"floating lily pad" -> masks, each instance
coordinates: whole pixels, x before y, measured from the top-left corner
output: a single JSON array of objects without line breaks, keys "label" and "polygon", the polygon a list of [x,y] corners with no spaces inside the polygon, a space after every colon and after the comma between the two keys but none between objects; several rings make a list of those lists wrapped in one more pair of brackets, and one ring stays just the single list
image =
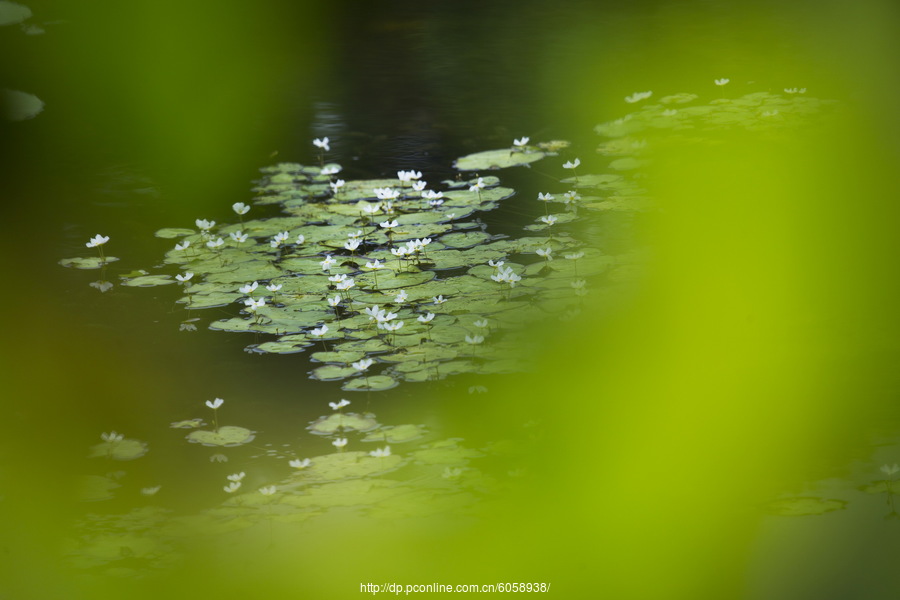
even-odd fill
[{"label": "floating lily pad", "polygon": [[79,257],[63,259],[59,261],[59,264],[65,267],[88,270],[89,269],[98,269],[111,262],[119,261],[118,257],[108,256],[103,259],[99,257]]},{"label": "floating lily pad", "polygon": [[393,388],[399,383],[390,376],[384,375],[374,375],[367,378],[362,377],[351,380],[343,384],[342,390],[349,391],[381,391]]},{"label": "floating lily pad", "polygon": [[319,434],[331,434],[337,432],[349,430],[353,430],[362,432],[369,431],[378,427],[378,423],[371,414],[362,415],[355,413],[340,413],[338,412],[319,419],[311,423],[308,428],[311,432]]},{"label": "floating lily pad", "polygon": [[425,429],[424,425],[405,424],[394,426],[385,426],[376,431],[371,432],[361,440],[365,442],[380,442],[392,444],[403,443],[420,439],[425,435]]},{"label": "floating lily pad", "polygon": [[166,239],[172,239],[179,238],[195,234],[196,233],[193,229],[179,228],[164,228],[155,232],[155,237]]},{"label": "floating lily pad", "polygon": [[179,421],[171,423],[170,426],[172,428],[189,429],[194,429],[205,425],[206,424],[201,418],[192,419]]},{"label": "floating lily pad", "polygon": [[459,158],[455,162],[453,166],[459,170],[468,171],[495,170],[515,166],[525,165],[542,159],[546,154],[540,151],[521,152],[508,149],[485,151],[472,154]]},{"label": "floating lily pad", "polygon": [[226,447],[239,446],[248,443],[253,440],[255,436],[255,432],[245,428],[237,426],[221,426],[217,431],[199,430],[193,431],[186,437],[190,442],[199,443],[206,446],[211,446]]},{"label": "floating lily pad", "polygon": [[78,487],[78,500],[89,502],[107,500],[114,497],[113,490],[121,486],[110,478],[103,476],[90,475],[81,478]]},{"label": "floating lily pad", "polygon": [[150,287],[175,284],[177,282],[168,275],[146,275],[125,280],[122,284],[131,287]]},{"label": "floating lily pad", "polygon": [[766,507],[767,511],[773,514],[783,516],[795,516],[818,515],[839,510],[846,508],[847,502],[841,500],[817,498],[813,497],[797,497],[777,500],[769,503]]},{"label": "floating lily pad", "polygon": [[104,442],[93,446],[89,455],[91,457],[104,457],[112,459],[125,461],[139,458],[148,452],[148,445],[144,442],[128,438],[117,441]]}]

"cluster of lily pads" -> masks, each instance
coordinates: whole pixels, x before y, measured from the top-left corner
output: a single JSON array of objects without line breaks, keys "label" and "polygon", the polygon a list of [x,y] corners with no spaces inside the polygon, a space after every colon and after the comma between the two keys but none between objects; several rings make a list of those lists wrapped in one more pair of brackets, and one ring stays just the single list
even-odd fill
[{"label": "cluster of lily pads", "polygon": [[[479,458],[501,454],[497,443],[478,449],[467,446],[461,438],[434,439],[424,426],[414,424],[386,425],[379,423],[374,415],[343,412],[351,401],[328,402],[332,412],[311,422],[307,428],[312,434],[331,438],[334,451],[300,459],[291,449],[274,456],[283,468],[279,480],[272,482],[273,469],[253,462],[221,479],[222,503],[197,513],[179,515],[154,498],[128,511],[111,514],[90,513],[78,526],[79,535],[68,541],[68,559],[73,566],[107,574],[136,577],[148,568],[157,569],[174,567],[182,545],[202,539],[216,540],[221,535],[275,521],[286,526],[305,522],[335,510],[357,509],[372,518],[389,519],[470,513],[484,495],[505,485],[503,481],[520,475],[516,469],[498,477],[476,463]],[[186,439],[207,446],[225,448],[249,444],[253,439],[252,434],[240,440],[228,438],[222,431],[232,426],[218,424],[218,412],[225,402],[219,398],[205,403],[214,413],[213,429],[198,429],[206,425],[200,417],[170,424],[174,429],[193,429]],[[113,432],[102,434],[103,443],[92,448],[91,456],[115,460],[133,460],[147,453],[147,444]],[[125,471],[83,477],[81,498],[96,502],[114,498]],[[515,458],[514,443],[508,439],[502,446],[502,456]],[[141,489],[143,497],[157,496],[161,485]],[[194,489],[187,492],[195,495],[202,490]]]},{"label": "cluster of lily pads", "polygon": [[[385,390],[402,381],[424,381],[461,373],[502,373],[520,370],[526,365],[524,324],[577,311],[584,298],[586,281],[606,271],[617,260],[581,243],[568,227],[579,219],[572,199],[557,214],[539,213],[517,240],[489,233],[475,219],[478,212],[493,210],[516,193],[491,175],[429,186],[418,171],[399,171],[396,178],[354,181],[339,179],[340,165],[309,166],[283,163],[264,168],[254,203],[259,213],[272,204],[280,208],[282,215],[245,219],[252,207],[240,202],[231,207],[240,220],[226,225],[198,218],[193,229],[160,229],[158,237],[178,240],[163,262],[183,269],[179,274],[132,274],[122,280],[126,286],[184,285],[183,304],[191,311],[235,304],[240,314],[210,323],[211,330],[267,334],[272,338],[249,345],[248,352],[288,354],[311,349],[313,360],[322,363],[311,376],[322,381],[345,380],[343,390]],[[553,155],[567,144],[558,142],[531,147],[524,138],[511,147],[462,157],[455,164],[462,171],[481,171],[531,163]]]}]

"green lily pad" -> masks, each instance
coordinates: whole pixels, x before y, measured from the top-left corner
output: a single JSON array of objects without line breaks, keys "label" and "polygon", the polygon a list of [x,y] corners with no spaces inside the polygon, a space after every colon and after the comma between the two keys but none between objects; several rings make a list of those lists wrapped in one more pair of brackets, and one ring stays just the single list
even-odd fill
[{"label": "green lily pad", "polygon": [[81,257],[69,258],[60,260],[58,264],[65,267],[72,268],[89,270],[90,269],[98,269],[111,262],[119,261],[118,257],[108,256],[103,259],[99,257]]},{"label": "green lily pad", "polygon": [[777,500],[769,503],[766,507],[767,512],[781,516],[795,516],[818,515],[839,510],[846,508],[847,502],[840,500],[816,498],[814,497],[798,497]]},{"label": "green lily pad", "polygon": [[468,155],[457,159],[454,163],[454,167],[459,170],[468,171],[495,170],[515,166],[526,165],[544,158],[546,154],[540,151],[521,152],[508,149],[484,151]]},{"label": "green lily pad", "polygon": [[424,446],[420,449],[412,452],[411,457],[418,462],[429,464],[466,464],[470,459],[484,456],[483,452],[463,447],[458,443],[462,440],[450,438],[452,439],[438,441]]},{"label": "green lily pad", "polygon": [[367,378],[362,377],[351,380],[343,384],[342,390],[349,391],[381,391],[393,388],[399,383],[390,376],[384,375],[374,375]]},{"label": "green lily pad", "polygon": [[114,497],[113,490],[122,486],[109,477],[92,475],[88,475],[81,478],[79,482],[77,496],[80,501],[91,502],[106,500],[110,499]]},{"label": "green lily pad", "polygon": [[149,449],[147,443],[137,440],[127,438],[117,441],[104,442],[93,446],[89,455],[91,457],[104,457],[112,459],[125,461],[139,458],[147,453]]},{"label": "green lily pad", "polygon": [[168,239],[172,239],[179,238],[195,234],[196,233],[193,229],[179,228],[164,228],[157,231],[154,235],[159,238]]},{"label": "green lily pad", "polygon": [[175,284],[177,282],[168,275],[147,275],[125,280],[122,284],[131,287],[150,287]]},{"label": "green lily pad", "polygon": [[404,424],[395,426],[384,426],[376,431],[371,432],[361,440],[365,442],[376,442],[394,444],[403,443],[420,439],[425,435],[425,429],[424,425]]},{"label": "green lily pad", "polygon": [[173,428],[188,429],[192,429],[200,427],[206,424],[201,418],[196,418],[194,419],[184,420],[171,423],[169,427]]},{"label": "green lily pad", "polygon": [[351,430],[362,432],[369,431],[378,427],[378,422],[375,420],[373,415],[368,414],[362,415],[355,413],[343,413],[337,412],[313,421],[308,428],[311,432],[324,435],[342,431]]},{"label": "green lily pad", "polygon": [[216,431],[200,430],[192,431],[187,437],[188,441],[201,444],[207,446],[228,447],[239,446],[248,443],[253,440],[255,436],[255,432],[245,428],[237,426],[222,426]]}]

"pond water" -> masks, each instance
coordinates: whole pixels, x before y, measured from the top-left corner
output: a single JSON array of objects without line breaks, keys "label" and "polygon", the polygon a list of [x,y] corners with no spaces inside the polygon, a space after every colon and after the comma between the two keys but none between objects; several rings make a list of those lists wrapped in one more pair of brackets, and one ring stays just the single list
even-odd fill
[{"label": "pond water", "polygon": [[[896,184],[886,177],[895,158],[892,67],[896,67],[891,5],[866,1],[854,9],[816,4],[732,6],[720,2],[419,3],[287,2],[192,4],[168,1],[84,6],[56,2],[0,3],[4,87],[39,97],[42,110],[2,122],[5,258],[7,328],[3,354],[7,426],[0,452],[4,564],[0,571],[0,597],[139,597],[284,593],[307,597],[357,596],[365,583],[522,584],[568,597],[763,598],[897,597],[889,560],[898,553],[893,496],[898,429],[893,261]],[[548,153],[526,167],[455,169],[458,158],[498,148],[503,159]],[[433,237],[431,248],[407,264],[389,254],[396,241],[376,223],[396,216],[402,240]],[[369,223],[354,207],[375,203],[375,186],[403,189],[402,210]],[[254,316],[236,289],[255,280],[283,285]],[[399,182],[398,170],[414,170],[448,198],[434,207]],[[392,335],[369,325],[363,309],[377,304],[399,313],[405,328]],[[333,270],[356,278],[356,290],[340,295],[317,265],[329,253],[343,260]],[[86,242],[105,235],[103,270],[63,268],[60,259],[99,256]],[[321,350],[346,352],[326,374],[310,355]],[[524,281],[510,286],[487,261],[505,261]],[[374,358],[371,376],[392,376],[384,391],[352,362]],[[361,259],[342,245],[356,227],[364,229]],[[378,258],[393,266],[371,276],[361,263]],[[144,274],[163,276],[165,285],[133,286]],[[283,229],[292,239],[273,250],[268,243]],[[240,229],[251,233],[245,248],[228,236]],[[228,300],[189,310],[216,292]],[[184,287],[171,278],[188,270],[196,277]],[[336,176],[321,175],[322,163],[341,165]],[[326,323],[332,331],[318,340],[310,331]],[[582,198],[563,205],[563,193],[575,189]],[[204,235],[196,219],[219,222]],[[863,198],[848,216],[846,197]],[[328,137],[323,157],[312,141]],[[531,138],[517,155],[512,140]],[[226,250],[206,248],[221,235]],[[415,320],[434,310],[434,325]],[[325,302],[341,295],[339,312]],[[347,189],[328,191],[339,177]]]}]

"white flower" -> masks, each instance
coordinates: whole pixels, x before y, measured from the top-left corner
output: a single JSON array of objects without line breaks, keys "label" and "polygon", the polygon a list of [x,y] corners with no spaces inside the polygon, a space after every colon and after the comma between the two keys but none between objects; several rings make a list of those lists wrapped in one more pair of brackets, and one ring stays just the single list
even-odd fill
[{"label": "white flower", "polygon": [[275,284],[273,283],[266,286],[266,289],[271,292],[274,293],[282,289],[282,284]]},{"label": "white flower", "polygon": [[577,200],[581,198],[579,194],[575,190],[571,190],[563,194],[564,198],[564,204],[568,205],[568,204]]},{"label": "white flower", "polygon": [[229,234],[232,240],[238,243],[244,243],[248,238],[248,234],[244,233],[240,230],[236,232],[232,232]]},{"label": "white flower", "polygon": [[516,147],[521,147],[519,148],[526,146],[530,139],[529,137],[523,137],[520,139],[514,139],[513,144]]},{"label": "white flower", "polygon": [[480,192],[480,190],[485,188],[486,185],[482,177],[478,177],[475,183],[469,187],[469,192]]},{"label": "white flower", "polygon": [[239,215],[244,215],[250,210],[249,206],[241,202],[237,202],[232,205],[233,210]]},{"label": "white flower", "polygon": [[557,221],[558,219],[556,216],[552,215],[541,216],[540,221],[550,226],[554,225]]},{"label": "white flower", "polygon": [[328,176],[335,174],[341,171],[342,167],[339,165],[329,165],[321,168],[320,174]]},{"label": "white flower", "polygon": [[336,284],[335,288],[340,291],[345,291],[350,289],[355,286],[355,282],[352,278],[348,278],[341,281]]},{"label": "white flower", "polygon": [[332,308],[336,307],[340,304],[341,300],[341,295],[337,295],[332,298],[327,298],[328,303]]},{"label": "white flower", "polygon": [[278,233],[274,236],[272,241],[273,245],[277,245],[282,243],[288,240],[290,236],[288,231]]},{"label": "white flower", "polygon": [[489,322],[486,318],[481,320],[477,320],[473,322],[474,326],[481,328],[485,328],[489,326]]},{"label": "white flower", "polygon": [[347,279],[348,275],[342,273],[340,274],[336,274],[328,277],[329,282],[337,283],[343,281]]},{"label": "white flower", "polygon": [[445,215],[448,220],[452,220],[456,217],[455,213],[448,213]]},{"label": "white flower", "polygon": [[570,284],[571,287],[577,290],[582,289],[584,288],[586,284],[585,280],[580,279],[578,280],[573,280]]},{"label": "white flower", "polygon": [[241,472],[239,473],[232,474],[227,476],[227,479],[232,482],[241,482],[246,475],[245,472]]},{"label": "white flower", "polygon": [[540,256],[545,257],[548,261],[552,260],[552,250],[551,246],[546,248],[540,248],[536,249],[536,253]]},{"label": "white flower", "polygon": [[538,195],[538,199],[542,201],[550,201],[554,200],[554,196],[549,193],[544,194],[540,193]]},{"label": "white flower", "polygon": [[254,298],[249,298],[244,301],[245,305],[250,312],[256,312],[260,308],[264,307],[266,302],[264,297],[257,300],[252,299]]},{"label": "white flower", "polygon": [[423,198],[430,200],[440,199],[444,196],[442,192],[436,192],[432,190],[424,190],[422,193]]},{"label": "white flower", "polygon": [[401,290],[394,299],[395,304],[396,303],[401,303],[406,301],[408,297],[408,295],[406,291],[405,290]]},{"label": "white flower", "polygon": [[488,264],[492,267],[499,269],[503,266],[504,262],[504,261],[501,260],[495,261],[489,259]]},{"label": "white flower", "polygon": [[421,192],[426,188],[427,182],[423,181],[417,181],[412,183],[412,188],[414,191]]},{"label": "white flower", "polygon": [[208,221],[205,219],[198,219],[194,221],[196,225],[201,231],[207,231],[211,229],[215,225],[216,221]]},{"label": "white flower", "polygon": [[396,331],[403,327],[404,323],[403,321],[395,321],[397,322],[389,323],[391,322],[380,323],[379,326],[385,330],[392,332]]},{"label": "white flower", "polygon": [[350,239],[344,244],[344,248],[351,251],[354,251],[360,246],[361,242],[359,239]]},{"label": "white flower", "polygon": [[250,294],[257,289],[259,283],[255,281],[251,284],[247,284],[239,288],[239,291],[243,294]]},{"label": "white flower", "polygon": [[211,409],[216,410],[224,404],[224,400],[220,398],[216,398],[213,402],[208,400],[204,403]]},{"label": "white flower", "polygon": [[114,431],[108,433],[101,433],[101,440],[108,442],[113,442],[111,443],[122,441],[125,437],[121,434],[119,434]]},{"label": "white flower", "polygon": [[482,394],[488,392],[488,388],[484,386],[480,385],[470,386],[467,391],[468,394]]},{"label": "white flower", "polygon": [[182,251],[186,250],[190,245],[190,241],[186,240],[182,241],[184,242],[175,245],[175,250]]},{"label": "white flower", "polygon": [[332,443],[336,448],[340,449],[346,446],[348,442],[347,438],[336,438]]},{"label": "white flower", "polygon": [[567,161],[567,162],[563,164],[563,168],[570,169],[574,169],[580,165],[580,159],[576,158],[575,159],[574,161]]},{"label": "white flower", "polygon": [[176,274],[176,279],[182,283],[186,282],[192,278],[194,274],[193,273],[188,271],[183,274]]},{"label": "white flower", "polygon": [[336,194],[339,190],[339,189],[345,185],[345,180],[341,179],[339,179],[335,182],[333,182],[329,183],[330,187],[331,187],[334,194]]},{"label": "white flower", "polygon": [[218,453],[220,454],[214,454],[210,456],[210,462],[217,462],[221,463],[228,462],[228,458],[226,455],[222,454]]},{"label": "white flower", "polygon": [[470,344],[477,345],[475,344],[480,344],[484,341],[484,337],[479,335],[473,336],[469,336],[465,336],[465,341]]},{"label": "white flower", "polygon": [[224,245],[224,241],[221,237],[217,239],[213,241],[213,240],[208,241],[206,245],[211,249],[215,249],[220,247]]},{"label": "white flower", "polygon": [[432,299],[435,305],[438,305],[443,303],[447,301],[446,300],[443,296],[444,295],[438,295],[440,296],[432,297]]},{"label": "white flower", "polygon": [[330,255],[326,255],[325,259],[319,263],[324,271],[328,271],[337,261]]},{"label": "white flower", "polygon": [[311,330],[309,334],[315,337],[320,337],[327,333],[329,329],[327,324],[323,324],[320,328],[316,328]]},{"label": "white flower", "polygon": [[378,305],[374,305],[364,309],[364,312],[370,316],[369,322],[378,318],[378,315],[384,313],[384,311],[380,309]]},{"label": "white flower", "polygon": [[371,269],[378,269],[383,267],[384,263],[379,262],[379,260],[375,259],[374,261],[370,261],[365,264],[365,267]]},{"label": "white flower", "polygon": [[584,252],[583,251],[579,251],[579,252],[564,255],[566,259],[575,260],[582,258],[584,256]]},{"label": "white flower", "polygon": [[192,323],[184,322],[179,325],[179,331],[191,331],[189,332],[197,331],[197,326]]},{"label": "white flower", "polygon": [[349,401],[345,399],[341,399],[338,403],[333,402],[329,402],[329,406],[334,410],[338,410],[350,404],[350,401]]},{"label": "white flower", "polygon": [[352,239],[356,239],[363,235],[363,231],[359,229],[355,232],[348,233],[348,238]]},{"label": "white flower", "polygon": [[880,469],[881,471],[890,476],[900,471],[900,465],[896,464],[891,466],[884,464]]},{"label": "white flower", "polygon": [[294,459],[289,461],[289,465],[294,468],[298,469],[302,469],[307,467],[311,464],[311,460],[308,458],[303,459]]},{"label": "white flower", "polygon": [[374,363],[374,359],[367,358],[351,364],[351,366],[355,369],[359,371],[365,371]]},{"label": "white flower", "polygon": [[390,446],[385,446],[384,448],[380,448],[370,452],[370,456],[377,458],[383,458],[387,457],[391,455]]},{"label": "white flower", "polygon": [[270,496],[276,493],[277,489],[276,486],[272,485],[270,486],[265,486],[258,489],[260,493],[266,496]]},{"label": "white flower", "polygon": [[428,201],[429,205],[436,208],[437,207],[441,206],[445,200],[441,199],[437,198],[438,199],[433,199]]},{"label": "white flower", "polygon": [[240,481],[234,481],[223,487],[225,492],[229,493],[233,493],[237,491],[242,485]]},{"label": "white flower", "polygon": [[399,197],[400,193],[399,191],[388,188],[374,188],[373,190],[377,198],[381,200],[386,200],[388,201],[393,200]]},{"label": "white flower", "polygon": [[325,137],[321,139],[317,138],[313,140],[313,144],[317,147],[325,151],[330,151],[329,138]]},{"label": "white flower", "polygon": [[303,244],[305,240],[305,236],[302,234],[298,234],[295,244]]},{"label": "white flower", "polygon": [[380,203],[371,204],[367,203],[361,203],[360,205],[363,212],[369,215],[372,215],[379,211],[381,207]]},{"label": "white flower", "polygon": [[625,101],[628,103],[635,103],[641,100],[648,98],[652,95],[652,91],[647,91],[645,92],[636,92],[629,96],[625,97]]},{"label": "white flower", "polygon": [[86,247],[90,248],[95,247],[101,246],[109,241],[109,236],[103,236],[99,234],[94,237],[90,239],[90,241],[86,243]]},{"label": "white flower", "polygon": [[156,485],[158,486],[152,487],[141,488],[141,494],[146,496],[150,496],[154,495],[161,489],[161,485]]},{"label": "white flower", "polygon": [[397,227],[399,224],[397,220],[392,220],[394,221],[389,221],[381,222],[379,225],[383,228],[387,229],[391,229]]},{"label": "white flower", "polygon": [[435,315],[434,313],[429,312],[424,315],[422,315],[418,316],[417,320],[423,323],[427,323],[434,319]]},{"label": "white flower", "polygon": [[375,319],[379,324],[388,322],[396,318],[399,314],[389,312],[383,309],[376,311],[374,315],[373,315]]},{"label": "white flower", "polygon": [[422,175],[422,173],[418,171],[412,170],[411,170],[407,172],[409,179],[413,180],[417,180],[421,179]]},{"label": "white flower", "polygon": [[730,82],[730,79],[726,78],[723,78],[719,79],[715,79],[715,85],[719,86],[723,86]]},{"label": "white flower", "polygon": [[795,94],[799,92],[798,88],[785,88],[784,91],[785,93],[790,94]]},{"label": "white flower", "polygon": [[400,247],[394,248],[391,249],[391,253],[399,258],[401,258],[409,254],[409,249],[405,245]]}]

